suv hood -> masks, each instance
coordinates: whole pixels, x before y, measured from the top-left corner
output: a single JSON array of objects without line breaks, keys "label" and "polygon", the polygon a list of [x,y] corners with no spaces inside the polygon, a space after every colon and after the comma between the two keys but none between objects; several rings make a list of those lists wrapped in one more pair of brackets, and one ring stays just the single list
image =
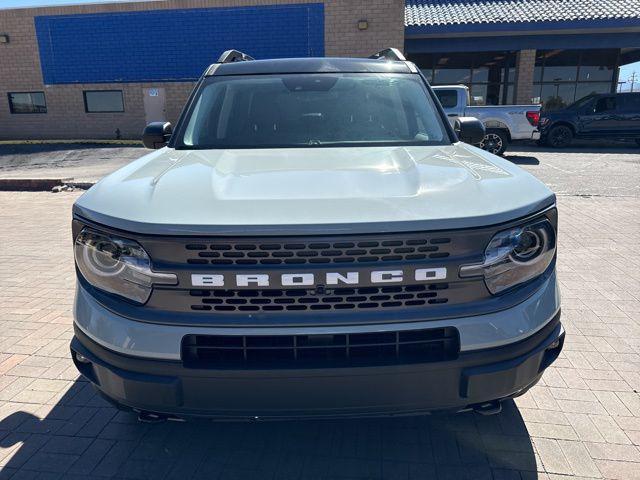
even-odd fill
[{"label": "suv hood", "polygon": [[78,199],[74,207],[75,214],[95,222],[138,233],[169,234],[253,234],[344,233],[449,229],[497,224],[534,213],[554,203],[555,196],[544,184],[508,161],[466,144],[457,143],[447,146],[304,148],[237,150],[177,150],[165,148],[149,154],[104,178]]}]

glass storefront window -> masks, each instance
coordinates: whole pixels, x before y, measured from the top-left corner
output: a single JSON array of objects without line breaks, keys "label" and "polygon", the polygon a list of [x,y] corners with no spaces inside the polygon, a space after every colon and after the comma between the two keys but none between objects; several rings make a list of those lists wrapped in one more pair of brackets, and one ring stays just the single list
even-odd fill
[{"label": "glass storefront window", "polygon": [[[592,92],[610,92],[616,75],[619,53],[618,49],[572,50],[538,50],[534,70],[534,88],[532,94],[532,103],[543,103],[543,108],[560,108]],[[462,84],[469,87],[473,104],[490,105],[508,104],[514,102],[514,92],[516,52],[495,52],[435,53],[410,55],[411,59],[420,67],[433,85]]]},{"label": "glass storefront window", "polygon": [[539,51],[536,58],[536,65],[534,73],[534,91],[533,100],[539,100],[546,111],[562,108],[583,97],[592,93],[607,93],[611,91],[617,66],[618,50],[614,49],[599,49],[595,50],[553,50]]},{"label": "glass storefront window", "polygon": [[579,81],[606,81],[611,82],[613,78],[614,68],[610,66],[597,66],[581,65],[579,73]]},{"label": "glass storefront window", "polygon": [[546,82],[577,81],[578,66],[580,62],[580,51],[574,50],[552,50],[543,52],[544,62],[544,68],[541,81]]},{"label": "glass storefront window", "polygon": [[564,81],[571,82],[577,79],[578,66],[552,66],[546,67],[545,65],[543,76],[543,82],[557,82]]},{"label": "glass storefront window", "polygon": [[[515,52],[480,52],[464,53],[457,52],[453,53],[438,53],[410,55],[410,59],[418,66],[432,85],[465,85],[470,89],[471,103],[478,105],[497,105],[512,102],[513,83],[515,79]],[[511,94],[511,98],[503,96],[506,88],[507,95]]]},{"label": "glass storefront window", "polygon": [[434,71],[434,75],[433,84],[465,84],[469,83],[470,79],[470,69],[448,68],[436,68]]},{"label": "glass storefront window", "polygon": [[574,102],[576,88],[575,84],[571,83],[566,84],[560,83],[554,84],[543,84],[541,91],[541,99],[545,110],[556,110],[562,108],[564,108]]},{"label": "glass storefront window", "polygon": [[585,83],[578,83],[577,85],[575,99],[577,100],[591,94],[598,93],[611,93],[611,82],[595,82],[589,83],[583,82]]}]

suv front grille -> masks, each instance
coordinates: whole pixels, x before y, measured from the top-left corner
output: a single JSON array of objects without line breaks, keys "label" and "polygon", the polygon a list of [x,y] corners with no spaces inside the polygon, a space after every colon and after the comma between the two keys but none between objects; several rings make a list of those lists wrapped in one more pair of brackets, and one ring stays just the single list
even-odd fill
[{"label": "suv front grille", "polygon": [[445,258],[451,255],[447,248],[452,239],[444,237],[414,237],[383,240],[349,241],[318,241],[310,240],[279,242],[257,242],[228,243],[222,242],[210,243],[190,243],[185,245],[188,264],[239,265],[322,264],[336,263],[389,262],[415,261]]},{"label": "suv front grille", "polygon": [[[158,312],[185,315],[183,320],[201,323],[234,324],[263,322],[270,318],[290,318],[295,322],[345,322],[348,315],[363,322],[368,313],[375,314],[386,312],[391,316],[407,311],[418,312],[425,318],[443,314],[464,304],[471,305],[490,297],[483,280],[479,278],[461,279],[456,275],[460,265],[481,261],[485,248],[495,228],[465,230],[282,236],[149,237],[136,238],[150,255],[157,270],[177,273],[178,285],[155,287],[145,308]],[[447,268],[446,279],[417,281],[413,272],[422,268]],[[403,280],[398,282],[377,282],[372,280],[373,271],[403,271]],[[313,282],[305,285],[281,284],[284,274],[314,274]],[[328,282],[326,274],[332,272],[345,276],[349,272],[358,272],[358,283]],[[237,275],[259,275],[268,277],[268,283],[259,286],[255,282],[238,286]],[[223,282],[209,284],[194,281],[194,276],[223,275]]]},{"label": "suv front grille", "polygon": [[434,304],[448,303],[447,292],[449,284],[441,284],[353,288],[337,288],[320,293],[310,290],[299,289],[233,290],[191,290],[190,295],[196,303],[191,303],[191,309],[198,311],[248,312],[291,311],[313,311],[421,307]]},{"label": "suv front grille", "polygon": [[182,359],[185,366],[191,368],[245,368],[252,365],[257,368],[342,367],[380,364],[437,362],[455,359],[459,353],[459,336],[457,330],[451,327],[429,329],[366,333],[287,335],[234,336],[230,335],[188,335],[183,338],[182,347]]}]

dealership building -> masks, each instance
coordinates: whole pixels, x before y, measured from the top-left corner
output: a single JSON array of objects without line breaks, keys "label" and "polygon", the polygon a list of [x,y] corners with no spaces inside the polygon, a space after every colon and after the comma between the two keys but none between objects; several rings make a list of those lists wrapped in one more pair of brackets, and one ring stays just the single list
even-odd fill
[{"label": "dealership building", "polygon": [[636,0],[276,0],[168,0],[0,10],[0,139],[136,139],[147,122],[164,120],[175,122],[197,78],[225,49],[236,48],[258,59],[309,56],[367,56],[385,47],[399,47],[422,71],[432,84],[467,84],[474,104],[487,105],[542,103],[546,109],[560,108],[592,92],[616,92],[619,67],[640,60],[640,6]]}]

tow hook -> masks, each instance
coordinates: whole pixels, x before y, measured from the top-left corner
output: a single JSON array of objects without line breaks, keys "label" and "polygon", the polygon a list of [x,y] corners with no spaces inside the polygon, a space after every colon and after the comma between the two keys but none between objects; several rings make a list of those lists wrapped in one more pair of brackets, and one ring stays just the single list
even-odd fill
[{"label": "tow hook", "polygon": [[502,409],[502,403],[498,400],[491,401],[473,406],[473,411],[482,415],[487,415],[485,416],[499,414]]}]

